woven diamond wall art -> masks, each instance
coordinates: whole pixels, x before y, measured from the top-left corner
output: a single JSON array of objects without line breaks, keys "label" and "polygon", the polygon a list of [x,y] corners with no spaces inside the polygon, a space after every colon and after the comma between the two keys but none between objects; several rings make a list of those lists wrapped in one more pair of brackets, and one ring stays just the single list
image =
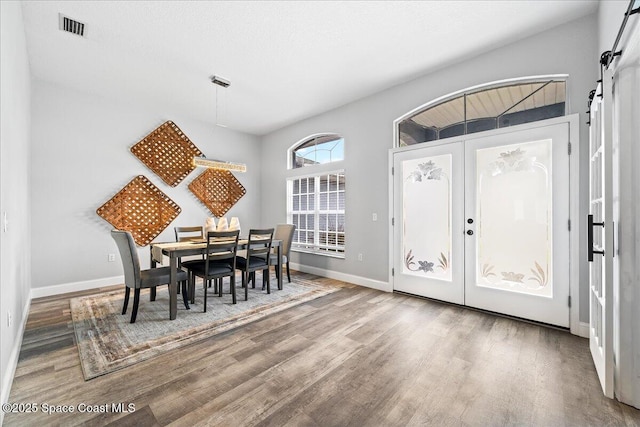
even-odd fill
[{"label": "woven diamond wall art", "polygon": [[189,173],[195,169],[193,162],[193,157],[202,157],[203,153],[190,140],[172,121],[167,121],[130,148],[131,152],[166,183],[173,187],[179,184]]},{"label": "woven diamond wall art", "polygon": [[207,169],[189,184],[189,189],[215,216],[220,217],[224,215],[235,203],[246,194],[246,190],[230,171],[225,170],[213,169]]},{"label": "woven diamond wall art", "polygon": [[131,181],[114,196],[97,210],[97,214],[111,224],[114,228],[131,232],[137,246],[146,246],[170,224],[182,210],[179,206],[143,175],[139,175]]}]

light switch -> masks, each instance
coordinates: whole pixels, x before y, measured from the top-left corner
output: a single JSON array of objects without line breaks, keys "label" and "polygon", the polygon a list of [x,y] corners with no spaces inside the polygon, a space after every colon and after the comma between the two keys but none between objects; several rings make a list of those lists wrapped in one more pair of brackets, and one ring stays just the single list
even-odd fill
[{"label": "light switch", "polygon": [[373,213],[372,216],[372,221],[377,221],[378,217],[377,218],[377,213]]}]

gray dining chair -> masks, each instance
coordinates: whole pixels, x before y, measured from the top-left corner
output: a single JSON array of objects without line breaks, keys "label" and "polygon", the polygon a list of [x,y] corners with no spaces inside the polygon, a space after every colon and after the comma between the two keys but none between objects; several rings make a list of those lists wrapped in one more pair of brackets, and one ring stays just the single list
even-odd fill
[{"label": "gray dining chair", "polygon": [[204,230],[202,226],[180,226],[178,227],[174,227],[176,242],[193,241],[204,241]]},{"label": "gray dining chair", "polygon": [[[134,239],[129,231],[112,230],[111,234],[118,247],[123,266],[125,281],[125,295],[122,315],[126,314],[131,289],[134,289],[134,300],[132,313],[130,323],[135,323],[139,304],[140,294],[140,290],[144,288],[154,288],[158,286],[170,283],[170,267],[153,268],[141,271],[139,259]],[[176,281],[182,285],[182,292],[185,308],[189,309],[187,293],[187,273],[181,270],[177,270],[177,274]]]},{"label": "gray dining chair", "polygon": [[[237,268],[242,271],[242,285],[245,290],[245,301],[248,300],[248,280],[251,273],[262,270],[263,272],[263,288],[266,281],[267,293],[270,293],[269,266],[269,259],[274,231],[272,227],[271,229],[250,229],[248,239],[246,253],[246,257],[237,256],[236,261]],[[252,284],[255,289],[255,277]]]},{"label": "gray dining chair", "polygon": [[193,262],[187,267],[190,273],[189,280],[189,291],[192,298],[195,293],[195,277],[201,277],[203,280],[204,296],[204,306],[203,311],[206,312],[207,308],[207,298],[208,288],[207,284],[213,280],[220,281],[214,290],[222,298],[222,280],[225,276],[230,278],[230,292],[232,296],[232,303],[236,305],[236,288],[235,284],[236,266],[236,258],[239,234],[239,230],[231,230],[233,231],[207,232],[207,248],[204,260]]},{"label": "gray dining chair", "polygon": [[[200,241],[205,242],[204,227],[200,226],[178,226],[174,228],[175,238],[176,242]],[[178,261],[178,268],[185,269],[190,275],[189,265],[200,262],[205,259],[204,255],[200,256],[188,257],[180,258]],[[190,294],[191,303],[195,303],[195,295]],[[191,281],[191,276],[188,281]]]},{"label": "gray dining chair", "polygon": [[[296,226],[292,224],[278,224],[275,230],[274,239],[281,241],[282,264],[286,265],[286,271],[289,284],[291,280],[289,263],[290,257],[290,252],[294,233]],[[278,265],[277,253],[271,253],[269,260],[269,264],[275,267],[276,278],[282,271],[282,265]]]}]

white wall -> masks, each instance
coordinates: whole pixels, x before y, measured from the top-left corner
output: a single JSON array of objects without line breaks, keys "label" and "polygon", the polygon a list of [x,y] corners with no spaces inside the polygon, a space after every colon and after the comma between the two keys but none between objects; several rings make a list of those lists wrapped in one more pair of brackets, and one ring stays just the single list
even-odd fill
[{"label": "white wall", "polygon": [[[41,81],[33,81],[32,145],[31,164],[32,229],[33,295],[37,296],[118,282],[112,278],[123,274],[117,248],[109,233],[113,227],[95,213],[97,209],[137,175],[143,174],[181,207],[183,211],[156,240],[174,241],[173,226],[204,225],[205,218],[212,215],[188,190],[188,185],[203,169],[196,169],[176,187],[169,187],[130,152],[130,147],[167,120],[172,120],[207,157],[247,163],[249,172],[235,175],[248,192],[226,215],[239,217],[242,227],[260,225],[260,147],[258,138],[172,114],[136,105],[134,100],[128,105]],[[148,266],[149,248],[139,248],[143,268]],[[107,262],[109,253],[116,253],[116,262]]]},{"label": "white wall", "polygon": [[[30,141],[30,101],[31,93],[30,72],[20,3],[1,1],[0,6],[1,23],[0,28],[0,48],[3,57],[0,66],[0,175],[0,371],[2,378],[2,402],[6,402],[9,394],[11,382],[20,346],[24,320],[27,316],[31,280],[30,249],[30,225],[29,180],[31,167],[29,163]],[[1,228],[1,215],[6,212],[9,223],[6,233]],[[8,313],[12,318],[12,325],[8,326]]]},{"label": "white wall", "polygon": [[[509,78],[548,74],[569,74],[568,87],[568,114],[580,112],[581,165],[587,165],[588,141],[586,106],[588,94],[598,77],[593,65],[597,59],[597,22],[594,14],[437,71],[412,81],[279,130],[264,137],[263,168],[272,168],[272,173],[264,175],[262,183],[264,222],[274,223],[286,220],[285,194],[286,166],[286,149],[308,135],[321,132],[334,132],[344,136],[346,142],[345,165],[347,183],[346,256],[344,260],[306,254],[292,253],[292,262],[383,282],[388,281],[388,240],[389,214],[387,152],[393,145],[393,120],[425,102],[461,89],[488,82]],[[585,261],[581,267],[581,281],[580,318],[584,323],[588,318],[587,271]],[[588,169],[583,168],[581,172],[581,211],[587,212]],[[586,260],[586,252],[581,242],[582,260]],[[357,253],[364,253],[363,262],[357,261]],[[372,222],[372,213],[378,213],[378,222]],[[585,224],[580,224],[581,235],[586,229]]]},{"label": "white wall", "polygon": [[[600,2],[597,15],[598,23],[598,39],[597,43],[598,49],[598,59],[600,54],[604,52],[612,49],[614,43],[623,20],[626,11],[629,4],[629,0],[606,0]],[[638,19],[631,17],[631,20]],[[594,66],[598,66],[597,62]],[[598,71],[599,74],[599,66]]]}]

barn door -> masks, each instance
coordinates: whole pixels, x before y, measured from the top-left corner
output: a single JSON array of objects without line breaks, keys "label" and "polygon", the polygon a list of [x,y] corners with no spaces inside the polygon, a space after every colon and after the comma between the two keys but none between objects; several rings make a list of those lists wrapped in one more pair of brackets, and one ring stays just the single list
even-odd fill
[{"label": "barn door", "polygon": [[589,270],[590,328],[590,349],[604,394],[608,397],[613,398],[613,236],[612,207],[612,92],[610,74],[604,78],[604,86],[599,84],[590,109],[590,210],[587,220]]}]

